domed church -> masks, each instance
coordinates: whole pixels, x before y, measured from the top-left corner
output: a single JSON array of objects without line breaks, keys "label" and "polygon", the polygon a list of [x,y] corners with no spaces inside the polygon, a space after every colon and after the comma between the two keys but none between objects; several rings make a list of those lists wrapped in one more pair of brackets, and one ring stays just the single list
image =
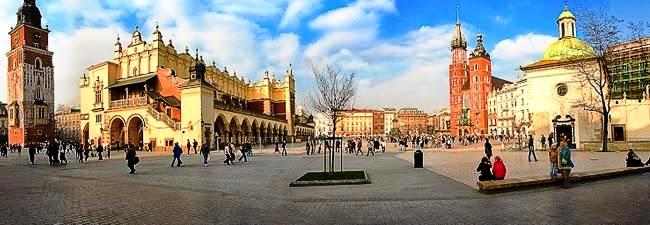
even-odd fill
[{"label": "domed church", "polygon": [[577,71],[573,66],[577,63],[590,63],[590,59],[594,54],[594,49],[576,36],[576,25],[577,19],[566,4],[556,21],[558,34],[558,40],[547,47],[541,59],[531,64],[522,67],[528,82],[530,102],[542,102],[546,104],[531,104],[529,116],[531,127],[529,134],[534,135],[537,140],[542,135],[547,136],[552,135],[556,141],[561,137],[566,137],[569,141],[572,148],[580,147],[580,143],[587,140],[594,140],[600,137],[600,114],[588,112],[578,107],[574,107],[577,103],[594,95],[591,88],[584,86],[585,82],[580,82]]}]

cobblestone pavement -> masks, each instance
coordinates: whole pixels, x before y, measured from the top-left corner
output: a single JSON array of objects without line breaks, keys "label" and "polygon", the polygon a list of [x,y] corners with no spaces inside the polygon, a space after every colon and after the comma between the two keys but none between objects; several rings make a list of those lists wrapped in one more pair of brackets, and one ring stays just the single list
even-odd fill
[{"label": "cobblestone pavement", "polygon": [[289,188],[287,184],[306,171],[322,170],[322,156],[305,156],[293,155],[286,157],[269,155],[255,156],[249,162],[228,166],[221,165],[222,155],[213,153],[210,167],[202,167],[196,155],[184,156],[185,167],[169,167],[171,156],[143,156],[136,175],[128,175],[124,160],[120,158],[79,164],[72,159],[68,165],[53,167],[41,164],[29,166],[23,156],[20,161],[13,156],[8,159],[0,159],[0,224],[650,224],[647,214],[649,207],[650,174],[646,174],[577,185],[570,189],[547,188],[496,195],[483,195],[466,185],[428,170],[413,169],[411,164],[395,157],[395,153],[378,154],[374,157],[345,155],[344,164],[346,169],[365,169],[373,182],[369,185]]},{"label": "cobblestone pavement", "polygon": [[[465,151],[459,152],[452,150],[441,150],[427,150],[423,151],[423,159],[425,168],[448,177],[478,189],[476,184],[479,174],[475,171],[481,159],[484,155],[483,150]],[[516,151],[518,152],[497,150],[493,152],[493,157],[500,156],[506,165],[507,171],[506,178],[516,178],[532,176],[545,176],[549,174],[549,160],[548,151],[536,151],[538,162],[528,162],[528,152]],[[608,169],[625,168],[625,164],[626,152],[600,152],[574,151],[572,154],[572,159],[575,165],[574,172],[580,172]],[[396,155],[397,157],[413,163],[413,152],[407,152]],[[642,158],[644,162],[650,157],[650,152],[638,151],[637,154]]]}]

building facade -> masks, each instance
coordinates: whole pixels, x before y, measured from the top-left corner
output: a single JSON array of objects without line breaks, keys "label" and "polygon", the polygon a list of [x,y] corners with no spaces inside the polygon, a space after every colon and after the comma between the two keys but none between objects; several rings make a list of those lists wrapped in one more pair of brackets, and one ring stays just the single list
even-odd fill
[{"label": "building facade", "polygon": [[421,110],[417,108],[401,108],[396,115],[397,121],[395,126],[400,130],[401,135],[409,135],[413,136],[416,135],[425,134],[427,130],[427,122],[428,114]]},{"label": "building facade", "polygon": [[488,111],[487,96],[494,86],[501,86],[504,81],[492,76],[492,66],[490,56],[483,44],[483,35],[479,33],[477,36],[475,49],[469,55],[469,60],[467,53],[467,41],[462,32],[461,24],[458,16],[451,44],[452,61],[449,67],[449,98],[452,124],[451,125],[451,133],[455,136],[461,135],[475,134],[479,135],[488,133]]},{"label": "building facade", "polygon": [[383,111],[384,117],[384,134],[386,135],[390,134],[391,130],[396,127],[395,126],[397,109],[389,107],[385,107],[380,109]]},{"label": "building facade", "polygon": [[57,140],[69,143],[77,143],[80,138],[80,127],[81,111],[79,108],[66,106],[56,112],[55,116],[56,134],[56,138]]},{"label": "building facade", "polygon": [[0,102],[0,145],[5,144],[8,142],[8,112],[6,108],[7,104]]},{"label": "building facade", "polygon": [[332,135],[333,131],[333,128],[332,119],[323,113],[317,113],[314,115],[315,131],[315,135],[318,136],[328,136]]},{"label": "building facade", "polygon": [[[374,123],[377,121],[374,116],[376,111],[369,109],[353,109],[351,110],[346,110],[342,115],[341,120],[337,124],[337,134],[348,137],[353,137],[370,136],[376,133]],[[383,132],[383,128],[382,126],[381,132]],[[383,120],[380,122],[383,123]]]},{"label": "building facade", "polygon": [[107,145],[126,144],[130,143],[139,146],[148,145],[157,150],[170,150],[175,142],[182,144],[195,140],[201,144],[206,142],[215,147],[221,147],[229,141],[236,144],[248,141],[255,144],[263,144],[278,141],[293,141],[298,133],[313,135],[313,127],[298,125],[296,118],[295,93],[295,82],[293,72],[290,65],[283,77],[278,81],[274,73],[264,72],[262,81],[254,82],[247,82],[235,72],[217,68],[215,62],[208,66],[197,52],[192,56],[188,48],[178,53],[171,40],[164,44],[162,32],[156,26],[151,43],[144,41],[137,26],[127,46],[123,47],[119,37],[115,43],[113,59],[90,66],[85,75],[80,78],[81,99],[80,100],[82,141],[87,144],[100,143]]},{"label": "building facade", "polygon": [[490,134],[495,135],[513,136],[518,134],[527,135],[531,125],[530,102],[527,79],[524,75],[517,77],[514,83],[510,83],[503,85],[500,89],[495,88],[489,96]]},{"label": "building facade", "polygon": [[33,142],[45,142],[54,140],[54,91],[53,52],[49,51],[48,41],[49,30],[47,26],[44,28],[41,23],[42,16],[34,0],[24,0],[23,4],[17,11],[17,25],[10,30],[10,50],[7,54],[8,62],[7,76],[8,104],[9,144],[23,144]]},{"label": "building facade", "polygon": [[436,134],[450,134],[451,126],[451,116],[450,109],[448,108],[444,108],[435,113],[434,129]]}]

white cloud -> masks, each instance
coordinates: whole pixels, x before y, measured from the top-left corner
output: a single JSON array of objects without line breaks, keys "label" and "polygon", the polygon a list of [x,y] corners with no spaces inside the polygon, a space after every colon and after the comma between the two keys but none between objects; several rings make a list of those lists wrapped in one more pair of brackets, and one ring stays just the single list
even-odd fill
[{"label": "white cloud", "polygon": [[79,91],[70,91],[73,90],[78,90],[79,78],[86,72],[86,68],[92,65],[113,59],[113,44],[116,38],[115,35],[120,32],[125,32],[117,27],[110,28],[81,28],[69,34],[63,33],[50,33],[50,50],[54,52],[53,62],[55,67],[55,97],[57,103],[76,104],[79,100]]},{"label": "white cloud", "polygon": [[225,13],[230,14],[242,15],[247,16],[270,17],[279,15],[283,12],[282,7],[285,4],[286,0],[238,0],[234,1],[230,0],[211,0],[216,11]]},{"label": "white cloud", "polygon": [[286,28],[298,24],[302,18],[312,13],[322,7],[321,0],[290,0],[290,1],[283,17],[280,23],[280,28]]},{"label": "white cloud", "polygon": [[273,39],[269,39],[262,41],[262,50],[265,55],[267,60],[275,64],[284,64],[285,66],[292,62],[296,60],[300,49],[299,36],[295,34],[291,33],[284,33]]},{"label": "white cloud", "polygon": [[503,76],[501,75],[512,76],[515,74],[515,70],[521,66],[531,63],[542,58],[542,55],[545,49],[558,38],[552,36],[532,33],[526,33],[528,34],[519,35],[513,38],[503,40],[497,43],[491,53],[493,61],[495,76]]}]

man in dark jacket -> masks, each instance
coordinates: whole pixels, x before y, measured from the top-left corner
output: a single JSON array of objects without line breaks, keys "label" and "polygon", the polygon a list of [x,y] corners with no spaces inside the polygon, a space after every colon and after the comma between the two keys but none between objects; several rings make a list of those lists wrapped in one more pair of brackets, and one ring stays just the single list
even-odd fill
[{"label": "man in dark jacket", "polygon": [[492,147],[491,143],[490,143],[488,138],[485,139],[484,148],[485,154],[489,161],[490,159],[491,161],[492,151]]},{"label": "man in dark jacket", "polygon": [[[177,167],[179,167],[182,165],[181,156],[182,152],[183,152],[181,147],[180,147],[178,143],[175,143],[175,145],[173,149],[173,160],[171,164],[171,167],[173,167],[176,160],[178,161],[177,163]],[[189,141],[188,139],[188,143],[189,145]],[[189,151],[189,148],[188,149]]]},{"label": "man in dark jacket", "polygon": [[197,154],[197,153],[198,141],[197,143],[196,139],[194,139],[193,142],[194,153]]},{"label": "man in dark jacket", "polygon": [[138,158],[134,149],[135,148],[131,148],[127,147],[127,150],[125,160],[127,160],[127,165],[130,170],[129,174],[135,174],[135,170],[134,166],[139,162],[139,158]]},{"label": "man in dark jacket", "polygon": [[203,157],[204,163],[204,167],[207,167],[208,165],[208,157],[210,153],[209,143],[204,143],[201,148],[201,153]]},{"label": "man in dark jacket", "polygon": [[98,152],[98,158],[99,156],[98,160],[103,160],[103,152],[104,150],[102,145],[101,142],[98,142],[98,144],[96,148],[97,154]]},{"label": "man in dark jacket", "polygon": [[32,143],[30,144],[29,145],[28,153],[29,157],[30,163],[32,165],[34,165],[36,150],[36,146]]}]

